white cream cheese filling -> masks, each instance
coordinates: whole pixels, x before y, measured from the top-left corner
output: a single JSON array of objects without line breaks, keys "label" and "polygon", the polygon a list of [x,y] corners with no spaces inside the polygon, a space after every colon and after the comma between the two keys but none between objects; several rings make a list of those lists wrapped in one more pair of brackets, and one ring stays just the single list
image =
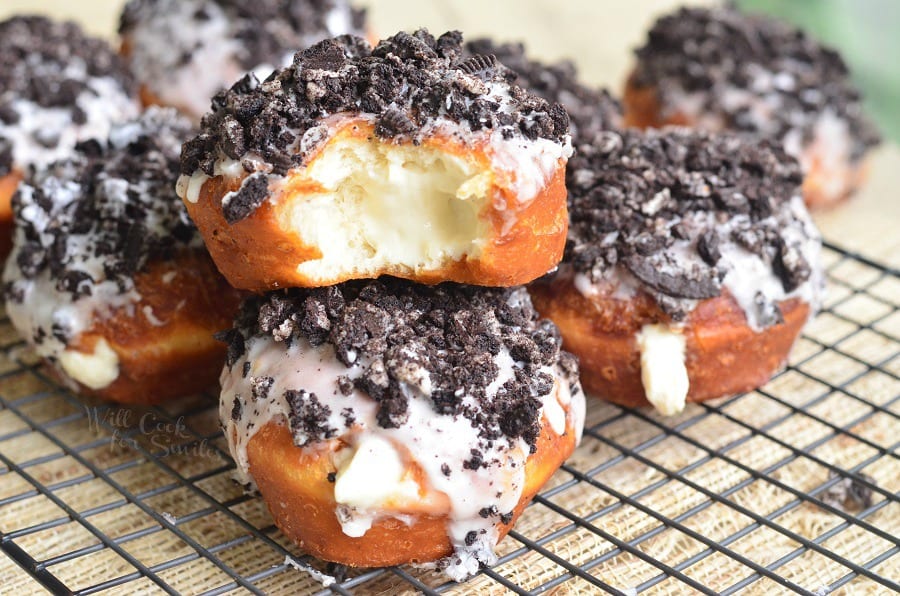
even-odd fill
[{"label": "white cream cheese filling", "polygon": [[58,355],[59,363],[64,372],[74,380],[91,389],[98,390],[108,386],[119,376],[119,360],[117,355],[110,347],[105,338],[99,338],[95,344],[93,354],[74,350],[64,350]]},{"label": "white cream cheese filling", "polygon": [[685,351],[686,341],[684,335],[675,328],[662,324],[644,325],[636,337],[640,353],[641,377],[646,397],[651,404],[663,415],[673,415],[682,412],[685,406],[689,387],[689,380],[685,360]]}]

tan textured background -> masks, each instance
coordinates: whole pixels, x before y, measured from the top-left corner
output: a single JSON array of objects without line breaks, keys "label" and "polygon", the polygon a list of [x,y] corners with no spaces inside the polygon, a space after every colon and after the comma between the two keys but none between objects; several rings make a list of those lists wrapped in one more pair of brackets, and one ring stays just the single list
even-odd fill
[{"label": "tan textured background", "polygon": [[[660,525],[657,517],[634,505],[624,505],[612,491],[631,496],[654,485],[638,501],[671,518],[708,501],[699,488],[729,495],[727,499],[686,518],[684,525],[718,541],[751,523],[732,503],[762,514],[772,513],[804,493],[818,490],[828,481],[828,464],[862,470],[888,492],[900,491],[900,466],[884,451],[897,443],[897,419],[867,404],[886,404],[897,413],[898,345],[884,336],[900,337],[900,317],[887,306],[900,301],[900,282],[829,252],[826,258],[834,267],[827,311],[809,329],[792,356],[795,367],[752,396],[711,406],[690,406],[683,415],[664,421],[652,413],[625,414],[614,406],[591,401],[588,424],[602,424],[601,435],[587,437],[567,468],[548,485],[561,490],[526,512],[515,531],[534,540],[573,521],[552,508],[555,504],[580,516],[604,512],[595,522],[609,537],[627,541]],[[423,25],[435,31],[458,27],[469,36],[491,34],[504,40],[526,39],[535,57],[575,59],[587,80],[617,89],[630,64],[630,49],[640,42],[653,15],[674,5],[670,0],[633,2],[488,0],[373,1],[369,14],[376,30],[386,34]],[[194,593],[226,584],[230,579],[169,530],[159,511],[175,517],[180,531],[205,546],[239,541],[216,555],[240,573],[257,573],[284,563],[257,540],[239,542],[246,531],[220,512],[199,516],[211,502],[183,486],[143,500],[157,517],[131,503],[89,517],[89,521],[113,538],[146,532],[122,543],[124,550],[148,565],[186,559],[159,572],[162,578],[181,592]],[[121,444],[109,430],[89,429],[81,418],[55,426],[51,434],[70,446],[106,436],[109,440],[74,457],[55,446],[47,435],[31,431],[0,443],[0,451],[44,484],[63,483],[114,465],[139,462],[112,475],[117,483],[136,493],[160,487],[226,463],[220,456],[166,459],[173,471],[164,474],[132,446]],[[817,218],[829,240],[900,267],[900,150],[885,146],[874,159],[871,182],[861,197]],[[79,412],[81,403],[49,386],[32,356],[17,347],[14,331],[4,322],[0,334],[0,396],[7,400],[46,392],[46,397],[0,411],[0,436]],[[19,538],[15,542],[40,561],[98,542],[44,497],[34,496],[0,507],[0,531],[6,532],[57,519],[61,524]],[[92,32],[112,36],[121,1],[1,0],[0,18],[19,11],[37,11],[78,19]],[[53,573],[75,589],[134,571],[108,548],[50,567]],[[821,554],[807,552],[778,568],[778,573],[813,591],[848,572]],[[592,560],[614,546],[595,531],[579,528],[543,543],[548,552],[577,564]],[[245,500],[223,472],[194,483],[218,501],[231,499],[229,508],[260,529],[272,524],[259,499]],[[729,548],[764,565],[796,550],[797,543],[763,526],[730,543]],[[640,544],[641,553],[675,566],[706,547],[682,532],[667,527]],[[660,572],[637,555],[625,553],[598,564],[589,572],[621,589],[636,585]],[[844,522],[807,502],[786,509],[776,522],[812,540]],[[887,548],[884,540],[854,526],[820,542],[828,549],[862,563]],[[550,558],[530,551],[496,571],[528,589],[564,571]],[[686,569],[687,575],[715,589],[723,589],[751,572],[719,552]],[[78,512],[122,498],[105,480],[94,477],[54,493]],[[303,592],[321,587],[302,573],[283,568],[256,585],[270,592]],[[38,585],[0,553],[0,593],[31,593]],[[895,502],[866,517],[868,524],[900,534],[900,513]],[[0,503],[33,489],[20,474],[0,474]],[[373,592],[392,593],[409,584],[388,573],[366,587]],[[878,586],[860,577],[839,590],[850,595],[884,593]],[[500,584],[483,576],[458,591],[504,592]],[[213,432],[216,418],[207,410],[188,417],[191,427]],[[882,575],[900,579],[900,556],[892,556],[874,568]],[[576,577],[555,590],[561,594],[594,592],[589,584]],[[687,586],[673,578],[654,586],[655,593],[684,593]],[[154,591],[147,579],[123,584],[117,592]],[[752,585],[751,593],[771,593],[779,588],[768,578]],[[774,482],[748,482],[749,471],[770,470]],[[514,537],[501,544],[501,554],[522,547]],[[563,486],[578,473],[598,480]],[[827,423],[792,411],[811,403],[810,412]],[[415,573],[427,585],[441,584],[433,575]],[[837,433],[829,425],[851,425],[852,435]],[[780,466],[796,450],[807,450],[807,455]],[[664,481],[674,471],[690,481]],[[191,404],[167,409],[174,418]],[[137,438],[145,447],[155,439],[148,435]],[[846,386],[845,391],[831,391],[826,383]],[[284,542],[277,532],[267,532],[275,541]],[[838,341],[838,351],[821,347]],[[872,369],[883,365],[892,375]],[[636,448],[645,459],[628,454]]]}]

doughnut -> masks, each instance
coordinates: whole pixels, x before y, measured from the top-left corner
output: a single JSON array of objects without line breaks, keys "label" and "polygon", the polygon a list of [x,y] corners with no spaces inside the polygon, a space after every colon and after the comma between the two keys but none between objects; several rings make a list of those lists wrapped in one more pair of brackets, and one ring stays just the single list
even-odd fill
[{"label": "doughnut", "polygon": [[257,0],[250,2],[231,0],[130,0],[122,11],[119,27],[123,52],[140,83],[141,97],[147,105],[160,104],[177,108],[196,121],[210,108],[211,98],[240,79],[246,72],[254,72],[262,80],[277,68],[289,66],[295,52],[328,37],[350,34],[364,35],[365,11],[352,8],[346,0]]},{"label": "doughnut", "polygon": [[570,129],[573,145],[577,146],[583,136],[588,137],[592,131],[622,128],[622,107],[607,89],[593,88],[580,81],[576,67],[572,61],[564,60],[547,64],[528,58],[523,43],[500,43],[488,38],[480,38],[466,43],[464,48],[466,55],[493,55],[510,70],[508,81],[516,83],[551,103],[558,103],[564,106],[570,118]]},{"label": "doughnut", "polygon": [[739,135],[672,128],[661,131],[605,131],[594,145],[581,147],[569,164],[570,229],[565,256],[557,272],[540,280],[529,287],[536,310],[559,325],[565,348],[579,358],[582,384],[590,394],[628,406],[654,405],[663,415],[680,412],[688,401],[699,401],[747,391],[762,385],[782,366],[799,331],[821,304],[825,278],[820,261],[821,240],[798,193],[802,178],[798,163],[770,141],[752,142]]},{"label": "doughnut", "polygon": [[106,137],[112,122],[137,116],[139,110],[133,80],[121,61],[105,42],[88,36],[74,23],[53,21],[39,16],[18,16],[0,22],[0,260],[8,255],[12,241],[12,212],[10,201],[20,181],[32,167],[45,165],[69,155],[78,142],[94,137]]},{"label": "doughnut", "polygon": [[866,176],[865,155],[880,139],[876,129],[864,114],[860,94],[852,84],[844,60],[833,50],[818,43],[805,33],[771,17],[743,13],[731,5],[711,8],[685,8],[659,19],[650,30],[646,44],[636,51],[637,63],[628,80],[623,99],[626,123],[633,126],[684,125],[714,132],[728,130],[780,142],[788,153],[799,160],[804,173],[803,196],[809,207],[832,205],[855,192]]},{"label": "doughnut", "polygon": [[76,146],[73,156],[37,170],[33,177],[22,183],[12,202],[16,226],[13,249],[3,275],[7,312],[13,325],[66,386],[79,393],[122,403],[151,404],[213,387],[225,355],[224,347],[212,337],[215,332],[229,328],[241,299],[216,270],[175,191],[180,145],[191,132],[190,125],[173,111],[152,108],[139,118],[113,126],[107,139],[85,141]]},{"label": "doughnut", "polygon": [[505,535],[532,497],[574,450],[583,429],[585,404],[574,357],[560,350],[561,338],[552,322],[538,319],[524,287],[502,289],[446,284],[427,286],[393,278],[351,281],[324,288],[280,290],[246,300],[234,328],[224,336],[230,348],[221,379],[220,415],[239,479],[259,490],[280,530],[312,556],[350,566],[367,567],[413,563],[434,565],[458,582],[495,561],[494,546]]},{"label": "doughnut", "polygon": [[204,117],[201,133],[184,144],[178,190],[220,270],[234,287],[258,292],[287,287],[313,287],[388,274],[423,283],[454,282],[507,287],[534,280],[556,266],[564,249],[567,221],[564,170],[571,148],[566,111],[506,81],[505,68],[492,56],[477,55],[461,60],[462,37],[455,31],[436,39],[422,29],[414,34],[401,33],[371,48],[363,38],[346,37],[323,41],[296,55],[293,65],[261,84],[249,75],[218,99],[215,111]]}]

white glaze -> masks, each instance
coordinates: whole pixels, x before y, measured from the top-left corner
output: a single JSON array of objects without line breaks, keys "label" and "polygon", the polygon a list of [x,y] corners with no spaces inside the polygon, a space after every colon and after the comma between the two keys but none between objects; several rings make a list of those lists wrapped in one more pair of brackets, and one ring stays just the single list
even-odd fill
[{"label": "white glaze", "polygon": [[[19,116],[15,124],[7,124],[0,120],[0,138],[5,138],[12,144],[13,167],[25,173],[30,167],[43,167],[55,161],[69,157],[77,143],[92,138],[106,138],[114,123],[136,117],[140,110],[135,99],[129,96],[118,81],[109,77],[97,77],[86,80],[88,88],[78,95],[74,103],[85,113],[86,120],[82,125],[72,122],[72,114],[70,108],[47,108],[23,99],[15,99],[8,105]],[[83,79],[86,75],[83,62],[76,60],[66,68],[66,74],[75,79]],[[53,139],[53,142],[39,143],[35,137]]]}]

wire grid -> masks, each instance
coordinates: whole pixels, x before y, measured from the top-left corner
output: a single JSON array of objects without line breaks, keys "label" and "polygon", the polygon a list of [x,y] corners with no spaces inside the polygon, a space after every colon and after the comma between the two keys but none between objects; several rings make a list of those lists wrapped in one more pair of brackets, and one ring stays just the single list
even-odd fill
[{"label": "wire grid", "polygon": [[[795,346],[790,367],[757,392],[687,407],[684,413],[671,419],[590,399],[587,426],[581,446],[541,492],[499,548],[500,563],[460,586],[434,572],[407,568],[347,571],[303,557],[275,528],[260,498],[245,494],[229,478],[234,467],[218,425],[214,396],[199,396],[179,405],[133,409],[80,400],[51,381],[44,366],[16,337],[7,320],[0,328],[0,406],[0,549],[0,585],[9,590],[40,586],[58,593],[91,594],[102,590],[216,594],[230,591],[315,593],[506,592],[716,593],[790,591],[807,594],[900,592],[900,461],[900,274],[828,243],[825,253],[830,282],[827,306]],[[850,483],[856,493],[872,493],[854,508],[827,496]],[[338,576],[327,589],[316,579],[318,570]]]}]

